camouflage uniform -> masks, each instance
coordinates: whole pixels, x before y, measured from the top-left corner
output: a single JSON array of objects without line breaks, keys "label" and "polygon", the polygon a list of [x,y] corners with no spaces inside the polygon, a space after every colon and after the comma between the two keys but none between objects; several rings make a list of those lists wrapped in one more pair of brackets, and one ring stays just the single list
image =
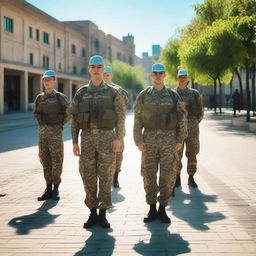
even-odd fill
[{"label": "camouflage uniform", "polygon": [[[122,98],[124,111],[126,111],[127,107],[128,107],[129,101],[128,92],[120,86],[116,84],[112,83],[111,85],[118,89],[120,93]],[[116,161],[115,172],[119,172],[121,171],[121,167],[123,158],[124,144],[124,140],[121,141],[122,147],[122,151],[116,153]]]},{"label": "camouflage uniform", "polygon": [[[146,151],[142,153],[141,174],[143,177],[144,183],[144,187],[146,194],[146,202],[151,205],[156,203],[157,199],[161,205],[166,206],[171,196],[174,186],[176,178],[176,171],[175,167],[176,159],[176,143],[183,143],[183,141],[186,136],[186,112],[183,104],[180,100],[178,95],[171,89],[165,87],[159,91],[152,87],[149,87],[141,92],[136,99],[135,107],[134,138],[136,145],[143,143],[146,145]],[[160,123],[164,119],[160,119],[165,115],[160,115],[157,109],[162,107],[165,107],[168,113],[173,112],[177,117],[177,123],[175,124],[173,129],[167,128],[162,128]],[[149,129],[145,128],[145,121],[150,113],[145,111],[146,105],[155,111],[155,121],[157,128],[155,129]],[[158,164],[160,167],[159,186],[157,183],[157,178]],[[158,192],[161,194],[157,197]]]},{"label": "camouflage uniform", "polygon": [[63,164],[63,145],[62,132],[64,123],[68,121],[69,117],[68,113],[68,109],[69,103],[66,96],[63,94],[54,90],[52,93],[48,94],[44,92],[39,94],[36,98],[35,103],[35,108],[34,115],[37,120],[39,124],[39,155],[40,161],[43,166],[44,172],[44,176],[47,184],[53,184],[58,185],[61,181],[60,175],[61,176]]},{"label": "camouflage uniform", "polygon": [[[197,170],[197,161],[196,156],[199,152],[200,147],[199,140],[199,124],[203,117],[203,109],[202,98],[197,90],[191,88],[181,89],[177,86],[176,90],[179,95],[184,102],[188,113],[187,117],[188,121],[188,135],[184,141],[185,146],[186,144],[186,149],[185,153],[187,158],[187,173],[190,175],[194,175]],[[177,166],[177,174],[181,174],[182,164],[183,149],[178,153],[179,159]]]},{"label": "camouflage uniform", "polygon": [[[80,129],[82,130],[81,137],[81,155],[79,161],[79,169],[83,182],[86,194],[85,203],[89,209],[106,209],[112,207],[111,198],[111,187],[114,173],[115,153],[112,151],[111,144],[115,139],[122,141],[125,133],[125,128],[124,124],[125,120],[125,114],[122,105],[122,99],[120,94],[117,89],[103,82],[98,86],[94,86],[91,81],[89,84],[82,87],[78,90],[73,100],[72,107],[72,134],[73,144],[78,144],[78,138]],[[110,100],[116,117],[116,123],[114,128],[102,128],[99,124],[100,116],[105,109],[100,107],[103,104],[104,100]],[[80,121],[80,117],[83,113],[82,104],[88,108],[89,110],[88,116],[84,115],[86,119],[87,126],[81,127]],[[99,178],[99,186],[97,186],[98,180]]]}]

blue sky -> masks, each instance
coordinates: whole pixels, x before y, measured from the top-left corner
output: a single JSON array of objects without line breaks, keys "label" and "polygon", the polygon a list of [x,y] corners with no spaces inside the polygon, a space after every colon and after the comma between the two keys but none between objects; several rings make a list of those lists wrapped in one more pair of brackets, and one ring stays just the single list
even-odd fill
[{"label": "blue sky", "polygon": [[97,0],[93,1],[85,0],[26,0],[31,4],[42,10],[48,14],[61,21],[78,20],[90,20],[98,25],[99,29],[103,30],[107,34],[111,34],[120,39],[129,33],[134,35],[136,47],[136,55],[140,57],[142,52],[147,51],[151,56],[151,48],[152,44],[159,44],[163,47],[165,46],[169,39],[175,37],[179,28],[185,27],[195,15],[192,5],[203,2],[203,0]]}]

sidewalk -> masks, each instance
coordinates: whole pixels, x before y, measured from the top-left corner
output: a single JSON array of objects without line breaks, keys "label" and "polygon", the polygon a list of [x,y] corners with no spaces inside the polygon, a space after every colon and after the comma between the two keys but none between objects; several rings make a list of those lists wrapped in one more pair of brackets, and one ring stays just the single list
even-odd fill
[{"label": "sidewalk", "polygon": [[[89,212],[83,203],[84,197],[83,185],[78,171],[78,159],[72,155],[72,146],[70,140],[65,142],[65,154],[64,169],[60,188],[61,200],[57,202],[50,200],[42,203],[36,201],[37,196],[41,194],[44,188],[42,169],[37,156],[38,152],[37,146],[6,152],[0,154],[0,182],[2,193],[8,193],[5,197],[0,197],[0,255],[7,256],[129,256],[137,255],[150,256],[173,256],[178,255],[201,256],[256,256],[256,205],[255,188],[256,180],[251,163],[246,164],[241,160],[241,167],[235,169],[230,161],[225,161],[227,154],[220,160],[212,154],[218,150],[208,147],[213,142],[219,141],[214,137],[215,132],[209,130],[210,125],[216,127],[216,121],[206,119],[201,127],[202,149],[199,159],[198,173],[196,179],[199,185],[199,189],[190,189],[187,185],[187,173],[182,171],[182,189],[177,189],[175,198],[171,200],[167,209],[172,221],[171,225],[162,224],[159,221],[146,225],[142,221],[148,210],[145,200],[142,178],[140,174],[140,153],[134,145],[132,138],[132,131],[133,115],[127,115],[127,124],[126,146],[123,165],[123,170],[120,174],[121,189],[113,189],[112,195],[114,207],[109,210],[108,217],[112,228],[108,231],[97,226],[87,231],[81,227],[88,216]],[[241,137],[229,137],[229,133],[221,132],[220,136],[231,142],[240,143]],[[254,147],[255,137],[251,135],[242,139]],[[248,153],[253,153],[250,147]],[[232,146],[237,148],[237,143]],[[229,172],[233,174],[231,179]],[[223,169],[219,166],[228,167]]]},{"label": "sidewalk", "polygon": [[25,112],[21,113],[14,113],[12,114],[0,115],[0,132],[3,132],[8,131],[13,129],[22,128],[33,126],[36,126],[37,124],[36,120],[34,119],[33,114],[32,112]]}]

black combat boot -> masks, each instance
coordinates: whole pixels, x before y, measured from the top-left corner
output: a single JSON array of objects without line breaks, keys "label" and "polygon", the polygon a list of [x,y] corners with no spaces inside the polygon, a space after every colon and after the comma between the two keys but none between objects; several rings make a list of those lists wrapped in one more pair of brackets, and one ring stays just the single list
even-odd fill
[{"label": "black combat boot", "polygon": [[119,172],[115,172],[113,181],[113,185],[115,188],[119,188],[119,184],[118,177]]},{"label": "black combat boot", "polygon": [[180,174],[177,174],[176,178],[175,187],[180,187],[181,185],[181,183]]},{"label": "black combat boot", "polygon": [[51,198],[52,194],[52,184],[47,184],[47,186],[44,192],[41,197],[38,197],[37,200],[39,201],[43,201],[48,199]]},{"label": "black combat boot", "polygon": [[54,183],[54,188],[52,192],[52,199],[55,200],[60,200],[59,191],[58,189],[59,185],[55,184]]},{"label": "black combat boot", "polygon": [[96,209],[92,209],[91,208],[90,213],[88,220],[85,222],[83,227],[86,228],[90,228],[96,225],[98,222],[97,210]]},{"label": "black combat boot", "polygon": [[99,212],[99,216],[98,220],[101,227],[106,228],[110,228],[110,224],[106,218],[106,209],[100,209]]},{"label": "black combat boot", "polygon": [[143,221],[145,222],[143,223],[148,223],[153,221],[153,220],[157,219],[158,214],[157,216],[156,204],[151,204],[150,207],[150,209],[147,215],[147,217],[145,217]]},{"label": "black combat boot", "polygon": [[171,221],[167,214],[166,213],[165,206],[164,206],[160,204],[159,206],[158,213],[158,218],[161,222],[166,223],[171,223]]},{"label": "black combat boot", "polygon": [[188,180],[188,185],[192,187],[197,188],[198,186],[194,180],[193,175],[189,175]]}]

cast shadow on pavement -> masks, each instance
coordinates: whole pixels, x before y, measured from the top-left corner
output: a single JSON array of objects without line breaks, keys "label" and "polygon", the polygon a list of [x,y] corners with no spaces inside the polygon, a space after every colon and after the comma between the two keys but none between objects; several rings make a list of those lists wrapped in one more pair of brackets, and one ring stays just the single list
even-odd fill
[{"label": "cast shadow on pavement", "polygon": [[54,221],[59,215],[53,215],[48,212],[48,210],[49,210],[55,206],[59,202],[55,200],[46,200],[41,206],[35,213],[14,218],[8,222],[9,225],[15,228],[16,228],[16,234],[20,235],[24,235],[29,234],[31,230],[36,229],[41,229],[52,223],[54,223]]},{"label": "cast shadow on pavement", "polygon": [[212,212],[208,213],[207,211],[208,209],[205,203],[212,203],[217,202],[217,195],[208,195],[204,194],[197,188],[189,188],[190,192],[189,194],[182,191],[181,188],[175,188],[175,197],[170,201],[169,205],[172,212],[174,216],[186,222],[193,228],[199,230],[209,230],[207,223],[222,220],[226,217],[220,212]]},{"label": "cast shadow on pavement", "polygon": [[[34,127],[21,128],[4,132],[0,132],[0,153],[15,150],[34,146],[38,145],[38,126],[32,126]],[[66,125],[64,126],[63,135],[63,140],[66,141],[71,139],[71,130],[70,125]]]},{"label": "cast shadow on pavement", "polygon": [[171,255],[173,256],[182,254],[187,253],[191,251],[188,241],[184,240],[180,234],[171,234],[169,230],[168,231],[169,224],[165,224],[161,223],[157,220],[153,222],[148,224],[147,223],[147,228],[151,233],[150,239],[145,239],[139,242],[134,246],[134,250],[141,255],[146,256],[162,256]]},{"label": "cast shadow on pavement", "polygon": [[113,253],[115,242],[115,238],[107,233],[112,232],[112,229],[105,229],[101,227],[97,226],[90,229],[91,233],[92,233],[90,237],[85,241],[85,244],[83,248],[79,251],[74,254],[74,256],[93,256],[98,255],[111,256]]},{"label": "cast shadow on pavement", "polygon": [[125,200],[125,197],[120,193],[119,193],[121,189],[122,188],[113,188],[112,191],[112,195],[111,193],[112,198],[112,202],[115,204],[119,203]]},{"label": "cast shadow on pavement", "polygon": [[255,132],[250,131],[247,126],[234,126],[232,123],[232,117],[229,116],[231,115],[217,115],[211,114],[213,115],[208,115],[206,118],[206,120],[213,120],[217,122],[213,125],[215,126],[209,126],[210,129],[216,131],[223,131],[227,132],[232,135],[237,135],[245,137],[254,137],[256,136]]}]

